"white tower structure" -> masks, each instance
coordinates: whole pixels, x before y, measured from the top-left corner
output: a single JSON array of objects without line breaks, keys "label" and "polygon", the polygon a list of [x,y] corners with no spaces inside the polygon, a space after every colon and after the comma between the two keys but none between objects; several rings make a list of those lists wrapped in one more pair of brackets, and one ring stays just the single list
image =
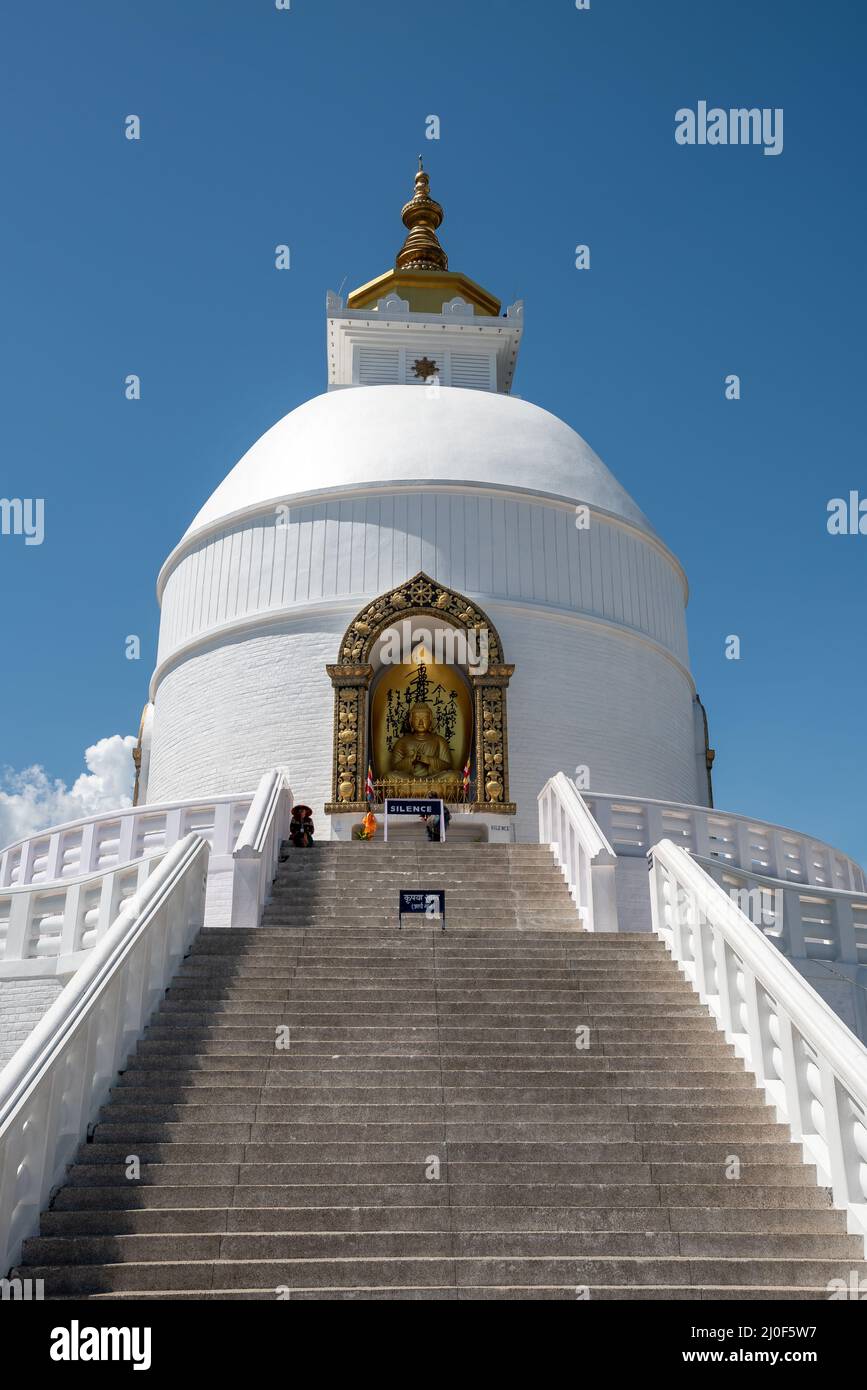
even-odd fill
[{"label": "white tower structure", "polygon": [[[521,302],[506,309],[476,282],[450,270],[436,234],[443,211],[430,197],[428,175],[420,168],[413,197],[402,212],[409,234],[392,270],[343,299],[327,296],[328,391],[291,411],[254,444],[207,501],[161,569],[158,586],[162,612],[157,666],[152,679],[153,721],[140,798],[158,802],[214,795],[253,785],[266,768],[291,767],[294,790],[319,812],[335,802],[333,685],[325,666],[338,661],[342,635],[364,607],[421,574],[474,606],[499,632],[502,659],[515,667],[508,688],[508,790],[510,835],[537,837],[536,797],[550,767],[582,768],[588,787],[702,805],[710,800],[705,725],[689,666],[685,618],[687,584],[683,569],[640,510],[581,436],[556,416],[510,394],[525,319]],[[478,761],[476,802],[484,802],[491,772]]]}]

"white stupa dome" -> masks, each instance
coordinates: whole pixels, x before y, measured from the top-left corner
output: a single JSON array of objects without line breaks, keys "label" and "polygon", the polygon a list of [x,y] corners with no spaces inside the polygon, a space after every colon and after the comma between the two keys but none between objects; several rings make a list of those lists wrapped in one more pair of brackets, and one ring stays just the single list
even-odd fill
[{"label": "white stupa dome", "polygon": [[278,421],[245,454],[203,506],[187,532],[187,537],[240,514],[260,509],[294,495],[363,486],[451,483],[523,490],[585,504],[629,522],[654,537],[653,528],[633,500],[580,435],[553,414],[529,402],[503,394],[452,387],[410,389],[403,385],[377,385],[332,391],[309,400]]}]

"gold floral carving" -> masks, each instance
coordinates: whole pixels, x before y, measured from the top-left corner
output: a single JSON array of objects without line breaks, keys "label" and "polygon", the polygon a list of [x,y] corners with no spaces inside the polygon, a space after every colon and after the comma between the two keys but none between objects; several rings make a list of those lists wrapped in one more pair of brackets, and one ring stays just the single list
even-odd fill
[{"label": "gold floral carving", "polygon": [[340,660],[345,663],[367,662],[376,639],[380,633],[397,619],[406,617],[409,611],[448,618],[458,627],[479,629],[486,628],[488,633],[488,659],[491,664],[502,663],[502,650],[498,633],[486,616],[468,603],[465,597],[435,582],[420,571],[413,579],[374,600],[362,610],[347,630],[341,645]]}]

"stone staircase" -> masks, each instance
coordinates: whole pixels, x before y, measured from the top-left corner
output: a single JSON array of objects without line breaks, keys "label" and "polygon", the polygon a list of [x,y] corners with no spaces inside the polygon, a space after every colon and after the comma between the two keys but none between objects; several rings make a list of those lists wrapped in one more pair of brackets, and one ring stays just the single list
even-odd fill
[{"label": "stone staircase", "polygon": [[[649,935],[584,934],[551,854],[543,846],[424,845],[340,844],[289,852],[259,931],[202,931],[43,1220],[40,1235],[26,1242],[19,1275],[43,1279],[50,1298],[545,1299],[614,1299],[827,1298],[829,1281],[865,1273],[862,1241],[846,1235],[844,1221],[657,940]],[[448,931],[414,918],[396,930],[397,887],[446,887]],[[575,1047],[580,1028],[589,1029],[589,1048]],[[127,1177],[133,1154],[141,1161],[138,1179]],[[289,1048],[274,1044],[288,1027]]]}]

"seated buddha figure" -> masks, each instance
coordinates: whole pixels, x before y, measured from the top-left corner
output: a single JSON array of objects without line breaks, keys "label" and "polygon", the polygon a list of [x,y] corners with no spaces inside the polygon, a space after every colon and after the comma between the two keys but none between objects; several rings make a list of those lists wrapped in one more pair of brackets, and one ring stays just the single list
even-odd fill
[{"label": "seated buddha figure", "polygon": [[414,704],[410,710],[409,719],[410,732],[397,739],[391,751],[391,772],[415,778],[427,778],[443,772],[453,770],[451,752],[447,741],[435,731],[435,722],[433,712],[428,704]]}]

